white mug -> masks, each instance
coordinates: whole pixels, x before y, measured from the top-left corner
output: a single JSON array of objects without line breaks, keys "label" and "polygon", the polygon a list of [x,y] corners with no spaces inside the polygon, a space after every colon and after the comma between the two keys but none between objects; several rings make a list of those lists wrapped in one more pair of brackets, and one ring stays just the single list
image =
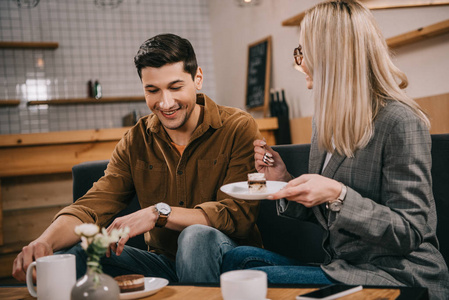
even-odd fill
[{"label": "white mug", "polygon": [[[36,297],[40,300],[70,300],[71,294],[71,290],[76,281],[76,265],[75,256],[71,254],[61,254],[57,255],[52,255],[39,258],[28,266],[26,276],[27,288],[32,297]],[[37,292],[33,284],[33,268],[36,268],[36,278]]]},{"label": "white mug", "polygon": [[220,276],[220,283],[222,295],[224,300],[265,300],[267,295],[267,276],[265,272],[257,270],[237,270],[224,273]]}]

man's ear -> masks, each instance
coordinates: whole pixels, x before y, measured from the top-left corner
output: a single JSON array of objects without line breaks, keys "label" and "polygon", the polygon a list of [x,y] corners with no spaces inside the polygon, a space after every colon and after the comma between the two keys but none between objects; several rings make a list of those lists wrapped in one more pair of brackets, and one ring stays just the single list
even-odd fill
[{"label": "man's ear", "polygon": [[198,67],[195,77],[194,83],[197,90],[201,90],[203,82],[203,73],[201,67]]}]

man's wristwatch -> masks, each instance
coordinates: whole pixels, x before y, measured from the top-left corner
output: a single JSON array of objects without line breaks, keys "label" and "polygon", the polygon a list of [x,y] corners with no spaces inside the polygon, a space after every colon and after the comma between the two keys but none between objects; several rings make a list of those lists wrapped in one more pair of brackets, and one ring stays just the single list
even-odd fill
[{"label": "man's wristwatch", "polygon": [[161,228],[165,226],[168,220],[168,218],[171,212],[171,207],[167,204],[162,202],[155,204],[155,208],[159,215],[157,220],[155,226]]},{"label": "man's wristwatch", "polygon": [[347,187],[341,183],[340,183],[342,188],[340,194],[336,200],[332,200],[327,203],[326,206],[327,209],[334,212],[338,212],[340,211],[346,196],[347,191]]}]

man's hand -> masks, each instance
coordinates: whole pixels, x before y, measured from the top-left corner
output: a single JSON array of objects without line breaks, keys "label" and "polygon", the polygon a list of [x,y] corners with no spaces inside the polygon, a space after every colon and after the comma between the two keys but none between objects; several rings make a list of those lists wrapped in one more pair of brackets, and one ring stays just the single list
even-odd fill
[{"label": "man's hand", "polygon": [[[53,254],[53,251],[49,244],[37,240],[32,242],[28,245],[22,248],[22,251],[18,255],[14,261],[12,273],[13,277],[20,281],[25,282],[26,280],[26,272],[29,265],[35,260],[40,257],[51,255]],[[35,275],[32,276],[35,277]]]},{"label": "man's hand", "polygon": [[35,260],[40,257],[52,255],[54,251],[66,248],[74,245],[79,241],[79,237],[75,234],[74,229],[76,226],[82,224],[81,220],[73,216],[67,215],[62,215],[55,220],[45,231],[40,237],[23,248],[14,261],[12,273],[13,277],[20,281],[26,281],[26,271],[29,265]]},{"label": "man's hand", "polygon": [[110,250],[114,251],[118,256],[122,253],[124,246],[129,239],[130,238],[149,231],[154,228],[158,217],[158,214],[154,206],[151,206],[144,209],[141,209],[136,212],[122,217],[116,218],[113,222],[107,229],[109,234],[113,229],[121,229],[127,227],[129,227],[130,230],[128,235],[121,238],[117,244],[111,244],[106,254],[108,258],[110,255]]}]

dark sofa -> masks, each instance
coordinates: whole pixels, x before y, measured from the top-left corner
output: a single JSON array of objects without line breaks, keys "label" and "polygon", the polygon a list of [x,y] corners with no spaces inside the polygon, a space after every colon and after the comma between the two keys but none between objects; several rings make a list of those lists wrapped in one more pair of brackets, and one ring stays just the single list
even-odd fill
[{"label": "dark sofa", "polygon": [[[261,208],[257,223],[261,232],[265,248],[302,261],[320,263],[323,259],[324,253],[321,247],[322,229],[317,225],[307,222],[283,218],[276,215],[275,201],[261,201]],[[448,264],[449,260],[449,134],[432,135],[432,168],[433,190],[436,204],[438,219],[437,235],[440,243],[440,250]],[[102,176],[107,165],[108,160],[82,163],[73,167],[73,196],[75,200],[84,195],[94,182]],[[301,145],[288,145],[274,146],[273,149],[279,152],[286,164],[290,173],[296,176],[307,173],[310,145],[305,144]],[[128,244],[142,249],[147,249],[142,236],[131,238]],[[131,203],[120,215],[128,214],[140,208],[137,198],[135,196]]]}]

